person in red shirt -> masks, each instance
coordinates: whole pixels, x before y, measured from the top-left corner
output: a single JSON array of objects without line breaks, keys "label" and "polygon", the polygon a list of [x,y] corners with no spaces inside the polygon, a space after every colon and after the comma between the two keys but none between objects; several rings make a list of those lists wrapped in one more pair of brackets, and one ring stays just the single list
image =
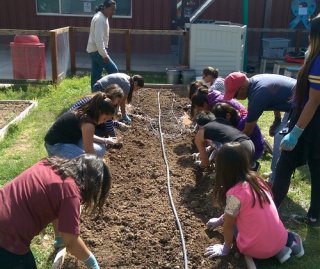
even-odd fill
[{"label": "person in red shirt", "polygon": [[34,257],[30,249],[31,240],[37,235],[50,223],[57,219],[59,232],[60,232],[67,250],[78,259],[84,261],[89,268],[95,269],[99,268],[98,262],[80,237],[80,205],[84,205],[84,210],[95,214],[103,206],[110,190],[111,182],[111,176],[108,168],[101,158],[87,153],[72,159],[65,159],[53,157],[40,161],[23,172],[0,189],[0,260],[1,268],[22,269],[35,269],[36,265]]}]

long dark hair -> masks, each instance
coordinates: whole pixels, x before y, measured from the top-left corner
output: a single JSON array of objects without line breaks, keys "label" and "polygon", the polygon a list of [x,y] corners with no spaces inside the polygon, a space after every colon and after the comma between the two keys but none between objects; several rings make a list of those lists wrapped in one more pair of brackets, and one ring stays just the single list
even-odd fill
[{"label": "long dark hair", "polygon": [[74,110],[75,114],[80,117],[86,115],[87,115],[96,122],[98,122],[99,116],[103,114],[109,115],[113,115],[115,111],[115,108],[111,101],[107,96],[106,94],[101,92],[97,92],[92,98],[89,102],[86,103]]},{"label": "long dark hair", "polygon": [[260,179],[256,173],[250,171],[250,159],[249,154],[245,148],[241,144],[237,142],[233,142],[224,144],[219,150],[217,154],[216,161],[216,178],[213,191],[214,192],[214,196],[217,202],[222,205],[225,205],[226,199],[226,195],[227,191],[238,183],[246,181],[250,185],[252,196],[253,196],[252,207],[254,207],[257,199],[261,208],[263,208],[263,203],[265,202],[270,203],[270,200],[266,192],[271,193],[269,186],[264,181]]},{"label": "long dark hair", "polygon": [[102,11],[104,7],[105,8],[108,8],[112,6],[112,5],[116,5],[116,2],[113,0],[107,0],[102,4],[101,4],[95,8],[95,12],[97,13],[98,11]]},{"label": "long dark hair", "polygon": [[88,154],[84,154],[72,159],[65,159],[57,157],[51,157],[47,158],[45,164],[52,167],[55,172],[60,176],[62,180],[68,177],[72,177],[80,190],[83,205],[86,210],[90,210],[93,214],[97,209],[101,210],[105,202],[111,187],[111,175],[109,169],[102,159],[94,155]]},{"label": "long dark hair", "polygon": [[208,93],[208,87],[204,84],[202,80],[196,80],[192,82],[191,82],[189,86],[189,99],[192,100],[192,97],[197,93],[200,88],[204,89],[203,90],[203,92],[206,88]]},{"label": "long dark hair", "polygon": [[140,75],[133,75],[130,79],[130,90],[127,97],[127,103],[130,104],[132,100],[133,93],[134,87],[135,82],[136,84],[136,85],[142,88],[143,86],[144,88],[144,78]]},{"label": "long dark hair", "polygon": [[316,57],[320,54],[320,13],[316,17],[311,20],[311,27],[309,39],[310,39],[308,51],[308,55],[305,61],[298,74],[297,78],[297,82],[294,93],[293,100],[296,105],[296,111],[299,115],[302,110],[309,93],[309,84],[308,77],[311,66]]},{"label": "long dark hair", "polygon": [[229,122],[230,122],[232,126],[236,127],[240,119],[240,115],[239,111],[227,103],[223,102],[217,102],[213,107],[211,111],[217,118],[222,118],[226,119],[228,113],[230,116]]}]

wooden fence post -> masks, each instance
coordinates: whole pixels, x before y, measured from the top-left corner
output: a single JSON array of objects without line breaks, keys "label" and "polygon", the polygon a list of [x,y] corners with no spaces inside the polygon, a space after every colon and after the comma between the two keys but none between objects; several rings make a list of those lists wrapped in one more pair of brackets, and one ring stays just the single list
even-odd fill
[{"label": "wooden fence post", "polygon": [[50,32],[50,36],[51,54],[52,72],[52,80],[53,84],[56,84],[58,81],[58,68],[57,51],[57,34],[55,30],[51,30]]},{"label": "wooden fence post", "polygon": [[75,49],[76,51],[75,42],[75,32],[74,27],[69,27],[69,44],[70,56],[71,74],[74,75],[75,75],[76,71],[76,62]]},{"label": "wooden fence post", "polygon": [[131,69],[131,36],[130,29],[129,29],[127,30],[126,30],[125,34],[125,38],[126,54],[126,72],[129,72]]}]

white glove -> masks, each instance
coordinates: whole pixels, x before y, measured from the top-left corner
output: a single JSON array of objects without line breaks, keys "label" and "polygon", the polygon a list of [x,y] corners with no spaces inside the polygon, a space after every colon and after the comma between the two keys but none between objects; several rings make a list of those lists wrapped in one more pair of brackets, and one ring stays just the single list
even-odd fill
[{"label": "white glove", "polygon": [[207,228],[213,230],[222,225],[223,225],[224,222],[223,215],[218,218],[211,218],[206,224]]},{"label": "white glove", "polygon": [[193,152],[192,157],[195,161],[200,159],[199,158],[200,153],[194,153]]},{"label": "white glove", "polygon": [[224,244],[216,244],[212,246],[209,246],[206,250],[205,254],[203,255],[208,256],[209,259],[216,257],[229,255],[228,254],[230,253],[231,247],[227,246]]},{"label": "white glove", "polygon": [[105,138],[105,144],[110,145],[112,145],[118,142],[118,139],[115,137],[107,137],[109,138]]}]

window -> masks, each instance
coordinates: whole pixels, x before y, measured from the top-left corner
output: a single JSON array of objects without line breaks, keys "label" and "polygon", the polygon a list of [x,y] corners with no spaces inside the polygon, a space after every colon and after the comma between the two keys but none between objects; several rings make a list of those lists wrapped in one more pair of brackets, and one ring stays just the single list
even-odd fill
[{"label": "window", "polygon": [[[82,16],[92,16],[95,12],[96,7],[104,2],[104,0],[36,0],[37,14],[40,15],[55,15],[59,14],[61,15]],[[117,4],[117,9],[116,13],[114,17],[132,17],[132,0],[115,0]]]}]

